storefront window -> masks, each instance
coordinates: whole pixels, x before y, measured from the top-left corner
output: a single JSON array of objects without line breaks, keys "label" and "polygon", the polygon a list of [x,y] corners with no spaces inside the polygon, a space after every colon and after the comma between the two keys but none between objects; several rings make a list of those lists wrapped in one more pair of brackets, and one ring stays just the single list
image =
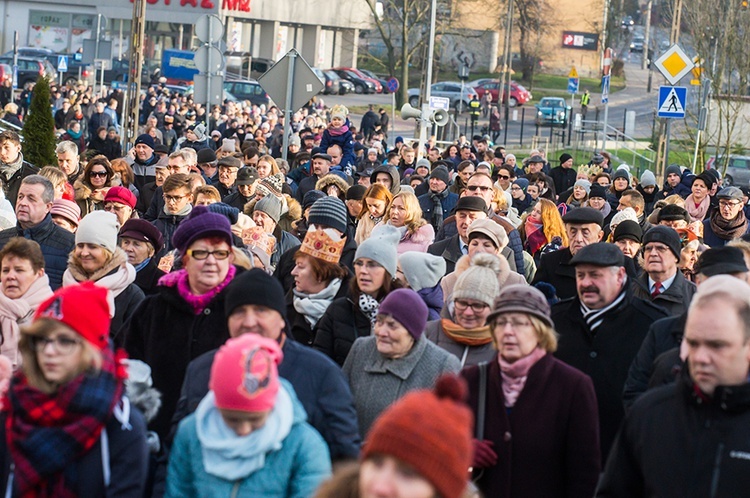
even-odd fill
[{"label": "storefront window", "polygon": [[28,46],[39,48],[46,48],[56,52],[74,52],[82,47],[84,39],[92,38],[92,32],[95,28],[96,15],[74,14],[45,11],[36,11],[32,10],[29,17]]}]

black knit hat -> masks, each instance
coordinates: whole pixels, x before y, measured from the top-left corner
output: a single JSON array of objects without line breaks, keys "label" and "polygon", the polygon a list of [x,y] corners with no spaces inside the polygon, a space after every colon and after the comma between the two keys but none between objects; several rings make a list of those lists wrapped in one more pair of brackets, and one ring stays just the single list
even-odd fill
[{"label": "black knit hat", "polygon": [[347,190],[346,195],[346,200],[362,200],[367,189],[362,185],[354,185]]},{"label": "black knit hat", "polygon": [[681,255],[681,242],[679,234],[675,230],[670,227],[662,225],[657,225],[648,230],[644,235],[642,244],[644,248],[650,243],[655,242],[659,242],[667,246],[679,262]]},{"label": "black knit hat", "polygon": [[625,220],[618,224],[613,233],[613,241],[616,242],[625,239],[629,239],[641,243],[643,235],[642,227],[636,222],[632,220]]},{"label": "black knit hat", "polygon": [[589,199],[596,197],[598,198],[607,199],[607,189],[604,187],[597,184],[593,184],[590,189]]},{"label": "black knit hat", "polygon": [[310,190],[304,194],[302,204],[303,211],[310,207],[318,200],[324,197],[327,197],[325,193],[319,190]]},{"label": "black knit hat", "polygon": [[316,201],[312,206],[308,215],[308,225],[324,225],[335,229],[345,235],[347,231],[348,217],[347,209],[344,203],[336,197],[326,196]]},{"label": "black knit hat", "polygon": [[708,277],[724,274],[743,273],[748,271],[742,250],[736,247],[730,246],[725,246],[721,247],[711,248],[702,253],[699,258],[695,268],[696,272],[704,275]]},{"label": "black knit hat", "polygon": [[239,307],[245,305],[259,305],[277,311],[286,322],[286,302],[283,290],[278,280],[261,269],[255,268],[237,275],[227,287],[225,301],[225,314],[227,318]]}]

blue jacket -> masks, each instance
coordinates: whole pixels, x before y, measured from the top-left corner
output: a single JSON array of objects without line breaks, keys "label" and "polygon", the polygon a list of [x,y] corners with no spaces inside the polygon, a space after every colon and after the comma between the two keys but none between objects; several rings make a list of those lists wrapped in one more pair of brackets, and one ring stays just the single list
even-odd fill
[{"label": "blue jacket", "polygon": [[[721,247],[725,246],[731,239],[725,239],[720,237],[716,234],[711,226],[711,218],[710,218],[703,221],[703,239],[705,244],[712,248]],[[747,235],[750,231],[750,223],[748,223],[745,233],[740,235]],[[713,215],[716,216],[721,216],[718,212]]]},{"label": "blue jacket", "polygon": [[[434,205],[433,201],[430,197],[430,192],[429,192],[418,197],[419,205],[423,212],[423,217],[428,223],[432,223],[432,214],[434,209]],[[451,215],[458,201],[459,197],[457,194],[450,192],[447,196],[441,199],[441,203],[443,211],[443,220],[444,220]],[[432,226],[437,232],[440,228],[440,226]]]},{"label": "blue jacket", "polygon": [[[356,158],[354,152],[354,138],[352,132],[348,131],[341,135],[337,136],[333,136],[327,128],[323,133],[319,148],[322,152],[327,153],[327,149],[333,145],[338,145],[342,150],[342,157],[340,163],[341,168],[347,175],[351,175],[352,170],[356,169]],[[347,118],[345,124],[351,128],[351,124]]]},{"label": "blue jacket", "polygon": [[201,498],[245,497],[262,498],[310,498],[319,486],[331,473],[330,459],[325,443],[317,432],[306,422],[304,409],[290,388],[294,406],[294,421],[291,431],[283,441],[281,449],[267,453],[264,466],[242,480],[229,481],[207,473],[204,467],[201,447],[196,430],[196,415],[192,414],[181,422],[171,451],[168,468],[166,498]]},{"label": "blue jacket", "polygon": [[8,243],[12,237],[22,237],[34,241],[39,244],[45,260],[45,271],[49,277],[51,289],[55,290],[62,286],[62,277],[68,265],[68,258],[75,246],[75,235],[54,224],[49,213],[44,220],[32,228],[24,229],[19,226],[0,231],[0,249]]}]

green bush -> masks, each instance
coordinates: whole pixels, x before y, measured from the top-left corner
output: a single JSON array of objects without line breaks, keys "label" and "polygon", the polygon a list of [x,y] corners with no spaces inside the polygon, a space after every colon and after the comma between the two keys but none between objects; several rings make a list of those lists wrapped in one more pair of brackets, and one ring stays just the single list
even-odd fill
[{"label": "green bush", "polygon": [[55,151],[56,141],[54,130],[54,119],[51,111],[49,82],[46,77],[40,76],[33,89],[29,112],[25,120],[22,132],[23,136],[23,151],[24,159],[30,163],[39,167],[57,164]]}]

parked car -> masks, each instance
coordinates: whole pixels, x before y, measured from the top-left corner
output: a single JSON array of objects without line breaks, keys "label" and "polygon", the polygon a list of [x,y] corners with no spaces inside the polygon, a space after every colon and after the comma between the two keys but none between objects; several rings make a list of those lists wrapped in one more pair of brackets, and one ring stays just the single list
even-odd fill
[{"label": "parked car", "polygon": [[322,89],[320,93],[327,95],[334,94],[339,94],[341,89],[340,84],[341,79],[337,77],[334,79],[328,76],[326,73],[331,71],[324,71],[318,68],[313,67],[312,70],[324,85],[323,91]]},{"label": "parked car", "polygon": [[[235,79],[252,78],[258,78],[267,71],[275,64],[274,60],[265,58],[255,57],[249,59],[240,54],[230,52],[225,54],[227,65],[225,72],[227,76]],[[250,69],[250,73],[248,77],[248,65]],[[242,63],[237,64],[238,60]]]},{"label": "parked car", "polygon": [[[114,58],[112,61],[111,69],[104,70],[104,82],[106,85],[110,85],[114,82],[128,82],[129,64],[131,63],[126,59],[118,59]],[[144,64],[141,71],[141,85],[147,85],[151,83],[152,79],[149,73],[147,66]]]},{"label": "parked car", "polygon": [[387,80],[379,77],[371,71],[363,69],[359,69],[360,72],[374,80],[376,80],[381,86],[381,90],[377,93],[388,93],[387,86]]},{"label": "parked car", "polygon": [[[57,70],[51,65],[47,59],[41,58],[35,58],[23,56],[18,56],[18,87],[20,88],[30,82],[36,82],[39,76],[47,76],[53,81],[57,79]],[[13,66],[13,55],[0,57],[0,63]]]},{"label": "parked car", "polygon": [[[459,102],[463,101],[463,110],[468,109],[469,103],[474,96],[478,96],[477,92],[471,87],[464,85],[462,94],[461,82],[439,82],[431,85],[431,96],[436,97],[444,97],[450,99],[450,108],[458,108]],[[408,91],[408,100],[412,107],[418,107],[420,97],[419,88],[410,88]]]},{"label": "parked car", "polygon": [[235,96],[238,100],[243,101],[247,100],[256,105],[268,105],[269,101],[269,96],[256,80],[235,80],[229,79],[224,82],[224,89],[228,92]]},{"label": "parked car", "polygon": [[742,187],[750,185],[750,156],[729,155],[729,161],[727,165],[725,159],[722,155],[712,157],[707,161],[705,169],[715,169],[723,174],[723,186],[738,186]]},{"label": "parked car", "polygon": [[[514,81],[511,81],[511,86],[509,106],[514,107],[524,104],[532,99],[532,94],[524,87]],[[499,90],[501,85],[500,81],[496,79],[474,87],[480,99],[483,97],[485,92],[489,91],[492,97],[493,104],[499,102]],[[507,96],[507,92],[503,90],[503,96],[502,103],[505,103]]]},{"label": "parked car", "polygon": [[542,126],[542,125],[557,126],[563,127],[567,125],[568,114],[571,109],[563,98],[557,97],[545,97],[535,106],[537,110],[536,124]]},{"label": "parked car", "polygon": [[357,70],[352,68],[332,68],[331,70],[333,71],[342,78],[348,80],[354,85],[355,93],[360,94],[371,94],[377,92],[377,87],[380,84],[364,75]]},{"label": "parked car", "polygon": [[[74,83],[80,79],[93,84],[94,70],[93,66],[84,64],[80,60],[80,54],[57,53],[49,49],[33,47],[21,47],[17,49],[19,57],[39,59],[45,59],[53,69],[57,70],[60,55],[67,57],[67,70],[63,76],[63,80],[64,84],[70,84]],[[2,57],[9,57],[12,62],[13,54],[12,50],[5,53]]]}]

